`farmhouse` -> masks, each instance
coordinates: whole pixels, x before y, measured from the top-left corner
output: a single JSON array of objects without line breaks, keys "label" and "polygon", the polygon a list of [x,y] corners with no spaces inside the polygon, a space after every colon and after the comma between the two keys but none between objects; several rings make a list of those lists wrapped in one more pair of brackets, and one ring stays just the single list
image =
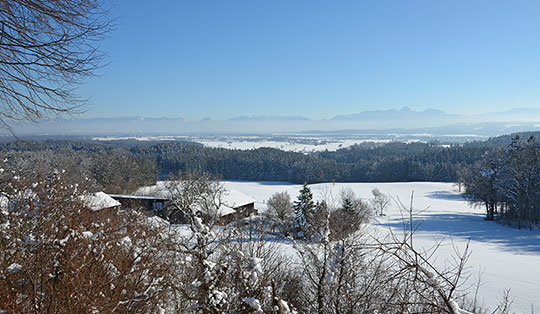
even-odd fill
[{"label": "farmhouse", "polygon": [[[254,205],[256,200],[236,190],[226,190],[216,202],[219,206],[216,213],[207,213],[216,216],[222,224],[227,224],[237,219],[241,219],[257,213]],[[167,189],[164,188],[164,182],[158,182],[157,185],[145,187],[138,190],[135,194],[144,194],[144,196],[133,196],[131,199],[125,196],[117,195],[111,195],[116,199],[124,204],[128,201],[136,201],[138,197],[139,204],[145,204],[145,209],[155,211],[162,209],[166,209],[170,204],[170,200],[171,196]],[[181,212],[178,212],[168,218],[174,223],[187,223]]]}]

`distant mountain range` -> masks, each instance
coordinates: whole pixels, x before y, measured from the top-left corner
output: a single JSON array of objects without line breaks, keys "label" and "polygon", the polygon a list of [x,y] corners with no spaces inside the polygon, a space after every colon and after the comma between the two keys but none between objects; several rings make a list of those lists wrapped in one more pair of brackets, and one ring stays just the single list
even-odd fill
[{"label": "distant mountain range", "polygon": [[359,121],[366,120],[416,120],[428,118],[447,119],[450,118],[458,117],[462,117],[458,115],[450,115],[441,110],[433,109],[429,109],[422,111],[413,111],[408,107],[404,107],[399,110],[393,109],[388,110],[384,110],[364,111],[359,113],[344,115],[338,115],[329,120],[337,121],[338,120],[348,120],[346,121],[357,120]]},{"label": "distant mountain range", "polygon": [[437,130],[437,132],[482,132],[490,137],[506,130],[519,131],[531,130],[540,126],[540,108],[518,108],[506,111],[475,115],[469,115],[449,114],[441,110],[431,109],[416,111],[406,107],[399,109],[363,111],[358,113],[343,115],[338,115],[328,119],[315,120],[300,116],[280,116],[276,115],[248,116],[240,116],[225,120],[215,120],[208,118],[196,121],[190,121],[183,118],[171,118],[167,117],[157,118],[134,117],[96,118],[70,119],[58,119],[42,122],[38,124],[26,123],[13,124],[13,131],[19,135],[138,135],[144,134],[163,135],[169,135],[221,133],[241,133],[245,134],[254,133],[300,132],[315,130],[325,132],[343,130],[368,130],[373,132],[377,130]]}]

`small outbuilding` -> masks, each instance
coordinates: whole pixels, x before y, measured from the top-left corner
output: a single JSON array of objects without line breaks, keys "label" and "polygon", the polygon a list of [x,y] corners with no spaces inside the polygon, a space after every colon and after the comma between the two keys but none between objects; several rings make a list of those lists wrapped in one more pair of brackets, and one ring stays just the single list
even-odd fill
[{"label": "small outbuilding", "polygon": [[222,223],[226,224],[231,222],[235,220],[244,218],[257,214],[255,207],[254,208],[255,201],[254,199],[238,191],[234,190],[228,190],[224,192],[223,197],[222,204],[218,211],[218,215],[220,218]]}]

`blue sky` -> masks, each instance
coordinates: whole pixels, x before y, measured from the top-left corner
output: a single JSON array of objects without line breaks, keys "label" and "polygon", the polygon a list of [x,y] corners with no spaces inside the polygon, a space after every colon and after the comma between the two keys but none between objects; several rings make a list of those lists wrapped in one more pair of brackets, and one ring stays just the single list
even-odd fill
[{"label": "blue sky", "polygon": [[222,119],[242,115],[300,115],[312,118],[328,118],[338,114],[356,113],[365,110],[387,109],[408,106],[416,111],[434,107],[452,113],[481,113],[520,107],[540,107],[540,1],[418,1],[378,0],[374,1],[262,0],[224,0],[158,1],[112,0],[114,4],[113,15],[117,17],[117,28],[101,46],[108,52],[108,66],[101,70],[101,76],[90,81],[80,89],[81,96],[92,96],[92,105],[83,117],[125,116],[182,117],[193,120],[207,117]]}]

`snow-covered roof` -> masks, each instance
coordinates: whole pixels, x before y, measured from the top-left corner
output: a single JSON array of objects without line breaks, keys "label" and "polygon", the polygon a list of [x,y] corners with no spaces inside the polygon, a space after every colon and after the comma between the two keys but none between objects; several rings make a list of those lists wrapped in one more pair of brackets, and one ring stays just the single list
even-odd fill
[{"label": "snow-covered roof", "polygon": [[225,190],[222,195],[220,202],[221,204],[217,212],[218,216],[223,217],[232,214],[236,212],[235,208],[238,208],[255,202],[254,199],[236,190]]},{"label": "snow-covered roof", "polygon": [[135,193],[136,195],[145,196],[152,196],[168,198],[170,195],[169,191],[166,188],[165,182],[163,181],[158,181],[156,185],[149,186],[145,186],[138,189]]},{"label": "snow-covered roof", "polygon": [[223,198],[222,202],[227,206],[230,207],[235,208],[247,205],[255,202],[256,200],[250,197],[243,193],[236,190],[226,190],[223,194]]},{"label": "snow-covered roof", "polygon": [[223,217],[232,214],[233,214],[237,211],[234,208],[223,205],[218,209],[217,213],[218,215],[216,216]]},{"label": "snow-covered roof", "polygon": [[81,196],[83,203],[88,207],[94,211],[97,211],[103,209],[119,206],[122,204],[103,192],[97,192],[89,195]]}]

